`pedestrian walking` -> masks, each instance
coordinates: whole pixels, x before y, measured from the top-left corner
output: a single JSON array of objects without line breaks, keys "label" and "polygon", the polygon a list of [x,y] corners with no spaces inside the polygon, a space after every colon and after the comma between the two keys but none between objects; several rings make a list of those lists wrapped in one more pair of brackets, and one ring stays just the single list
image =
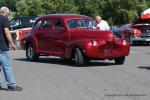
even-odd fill
[{"label": "pedestrian walking", "polygon": [[[8,53],[9,49],[9,43],[10,43],[13,49],[16,50],[16,46],[13,41],[11,35],[9,28],[10,28],[8,17],[9,13],[9,9],[6,7],[2,7],[0,10],[0,66],[3,70],[4,74],[7,84],[8,88],[6,89],[9,91],[22,91],[23,88],[16,85],[16,81],[15,81],[12,69],[10,65],[10,61]],[[0,73],[1,74],[0,77],[0,90],[2,90],[2,70]]]}]

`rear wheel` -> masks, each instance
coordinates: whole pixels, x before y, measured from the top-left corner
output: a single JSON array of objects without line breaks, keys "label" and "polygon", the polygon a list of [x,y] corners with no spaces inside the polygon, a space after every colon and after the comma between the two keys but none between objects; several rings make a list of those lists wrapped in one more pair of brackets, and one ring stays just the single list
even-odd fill
[{"label": "rear wheel", "polygon": [[115,58],[115,62],[117,65],[121,65],[124,64],[125,58],[126,57],[117,57],[119,58]]},{"label": "rear wheel", "polygon": [[26,52],[26,56],[27,60],[32,61],[38,61],[39,59],[39,55],[35,53],[34,48],[32,44],[28,44],[30,45],[27,45]]},{"label": "rear wheel", "polygon": [[74,59],[75,63],[77,66],[81,66],[85,64],[85,59],[86,59],[82,51],[78,48],[76,48],[74,54]]}]

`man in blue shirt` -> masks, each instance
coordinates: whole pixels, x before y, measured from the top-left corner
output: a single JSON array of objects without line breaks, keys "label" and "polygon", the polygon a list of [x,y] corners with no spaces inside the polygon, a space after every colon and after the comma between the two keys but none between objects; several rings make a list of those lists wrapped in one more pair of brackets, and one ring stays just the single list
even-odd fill
[{"label": "man in blue shirt", "polygon": [[[7,18],[9,14],[9,9],[6,7],[2,7],[0,10],[0,64],[3,69],[6,81],[7,81],[8,89],[6,90],[13,91],[21,91],[22,89],[21,87],[17,86],[16,85],[16,84],[12,70],[12,68],[10,66],[10,61],[8,53],[9,49],[9,43],[10,43],[13,49],[16,50],[16,46],[13,41],[11,35],[10,31],[9,30],[10,27],[8,18]],[[0,76],[0,90],[2,90],[2,79]],[[0,74],[2,74],[1,71]]]}]

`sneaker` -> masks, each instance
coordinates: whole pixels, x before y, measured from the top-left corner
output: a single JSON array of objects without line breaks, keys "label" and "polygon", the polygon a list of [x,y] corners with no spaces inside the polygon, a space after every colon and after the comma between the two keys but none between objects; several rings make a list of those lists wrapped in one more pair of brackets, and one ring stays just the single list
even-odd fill
[{"label": "sneaker", "polygon": [[22,87],[16,86],[8,86],[7,92],[8,91],[22,91],[24,89]]}]

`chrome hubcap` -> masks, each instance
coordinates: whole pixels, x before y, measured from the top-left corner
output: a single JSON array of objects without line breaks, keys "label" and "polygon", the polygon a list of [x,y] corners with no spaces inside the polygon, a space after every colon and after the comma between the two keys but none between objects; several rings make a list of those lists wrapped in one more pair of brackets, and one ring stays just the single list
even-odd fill
[{"label": "chrome hubcap", "polygon": [[31,47],[29,47],[28,50],[27,54],[30,59],[32,59],[34,54],[33,48]]},{"label": "chrome hubcap", "polygon": [[78,63],[78,55],[76,51],[75,54],[75,62]]}]

